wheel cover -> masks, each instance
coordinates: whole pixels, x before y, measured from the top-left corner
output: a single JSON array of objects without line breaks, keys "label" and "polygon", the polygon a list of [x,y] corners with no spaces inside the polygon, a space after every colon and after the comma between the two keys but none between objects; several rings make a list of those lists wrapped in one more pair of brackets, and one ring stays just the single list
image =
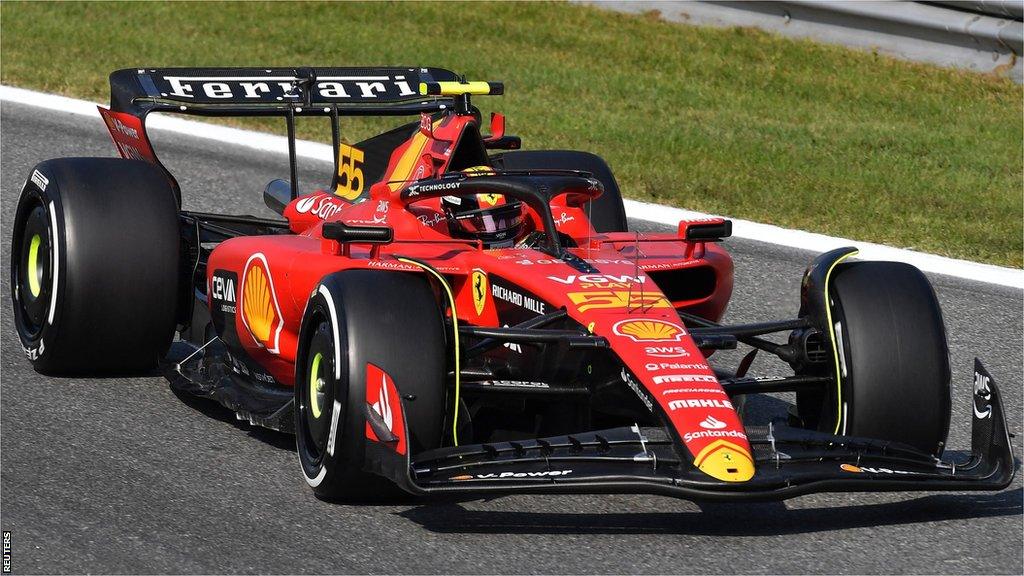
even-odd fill
[{"label": "wheel cover", "polygon": [[297,424],[297,433],[302,435],[302,443],[306,448],[306,456],[313,467],[317,467],[326,455],[333,413],[336,408],[334,400],[335,390],[332,331],[329,322],[321,321],[314,332],[309,346],[306,380],[297,383],[297,396],[299,400],[300,420]]},{"label": "wheel cover", "polygon": [[51,302],[52,293],[54,289],[52,278],[53,262],[52,240],[54,236],[46,209],[39,199],[34,199],[18,214],[23,216],[16,225],[16,244],[13,248],[11,256],[12,285],[16,308],[15,320],[22,337],[31,340],[39,336],[42,331]]}]

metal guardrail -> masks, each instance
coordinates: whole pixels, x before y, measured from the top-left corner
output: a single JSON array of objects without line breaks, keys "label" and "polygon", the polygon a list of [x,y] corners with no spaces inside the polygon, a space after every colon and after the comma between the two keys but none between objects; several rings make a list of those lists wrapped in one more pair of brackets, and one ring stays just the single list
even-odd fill
[{"label": "metal guardrail", "polygon": [[873,51],[904,59],[1008,76],[1018,83],[1024,82],[1024,22],[1024,0],[1005,0],[910,2],[868,1],[806,0],[767,2],[702,1],[698,2],[664,1],[575,0],[602,8],[635,13],[659,12],[663,19],[690,24],[726,27],[754,27],[789,36],[805,38]]},{"label": "metal guardrail", "polygon": [[1020,0],[930,0],[922,3],[943,6],[983,15],[993,16],[999,18],[1014,19],[1020,21],[1024,16],[1024,3]]}]

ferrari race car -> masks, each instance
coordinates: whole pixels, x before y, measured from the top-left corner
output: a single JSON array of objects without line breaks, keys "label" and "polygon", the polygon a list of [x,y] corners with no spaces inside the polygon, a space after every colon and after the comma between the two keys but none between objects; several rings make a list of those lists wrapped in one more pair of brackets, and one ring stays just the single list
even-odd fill
[{"label": "ferrari race car", "polygon": [[[950,369],[944,324],[935,294],[922,272],[901,262],[852,261],[853,247],[815,257],[803,277],[797,318],[737,325],[720,324],[733,288],[733,264],[720,242],[731,235],[731,221],[715,218],[681,221],[675,233],[630,233],[616,180],[601,157],[579,151],[524,151],[496,113],[484,129],[472,96],[502,94],[500,82],[470,82],[446,69],[393,68],[272,68],[124,69],[111,74],[111,109],[98,109],[122,158],[60,158],[33,167],[22,191],[13,230],[11,281],[15,323],[26,355],[39,373],[105,376],[163,370],[175,390],[215,400],[252,424],[294,433],[302,475],[319,498],[360,501],[396,494],[645,492],[702,500],[779,499],[820,491],[997,490],[1007,486],[1016,472],[999,389],[979,361],[975,362],[971,456],[943,459],[951,411]],[[153,152],[144,124],[150,112],[284,117],[289,130],[291,175],[267,184],[263,200],[277,218],[182,211],[180,187]],[[294,121],[314,115],[331,121],[336,164],[330,189],[303,193],[297,181]],[[353,145],[341,141],[341,116],[414,116],[411,122]],[[744,423],[744,399],[752,394],[795,392],[795,405],[765,426]],[[778,357],[781,375],[754,376],[747,371],[756,353]],[[713,364],[713,353],[742,344],[752,349],[735,367]]]}]

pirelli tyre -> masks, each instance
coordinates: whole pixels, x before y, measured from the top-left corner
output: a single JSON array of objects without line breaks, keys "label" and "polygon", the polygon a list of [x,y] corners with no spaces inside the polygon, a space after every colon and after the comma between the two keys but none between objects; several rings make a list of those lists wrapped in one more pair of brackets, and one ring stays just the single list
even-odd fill
[{"label": "pirelli tyre", "polygon": [[11,252],[11,288],[15,325],[25,352],[37,371],[49,374],[115,375],[152,369],[165,354],[174,336],[179,266],[178,204],[170,182],[161,170],[146,162],[108,158],[66,158],[41,162],[31,172],[21,194],[15,216]]},{"label": "pirelli tyre", "polygon": [[921,271],[911,265],[893,262],[855,262],[840,264],[833,273],[831,284],[832,322],[838,330],[840,385],[840,397],[827,395],[842,415],[838,432],[856,436],[898,441],[936,456],[941,455],[947,438],[951,405],[950,372],[947,342],[940,306],[928,280]]},{"label": "pirelli tyre", "polygon": [[506,152],[495,156],[491,159],[496,167],[503,170],[547,169],[576,170],[589,172],[602,183],[604,190],[601,196],[593,200],[588,208],[591,222],[597,232],[627,232],[627,221],[621,193],[611,169],[602,158],[589,152],[556,150],[542,150],[540,151],[520,151]]},{"label": "pirelli tyre", "polygon": [[334,501],[376,501],[390,499],[402,493],[383,476],[368,469],[369,448],[396,458],[439,447],[445,402],[446,345],[441,313],[431,287],[422,275],[394,271],[356,270],[331,274],[322,280],[312,294],[303,317],[296,366],[295,395],[295,423],[297,451],[303,476],[318,498]]}]

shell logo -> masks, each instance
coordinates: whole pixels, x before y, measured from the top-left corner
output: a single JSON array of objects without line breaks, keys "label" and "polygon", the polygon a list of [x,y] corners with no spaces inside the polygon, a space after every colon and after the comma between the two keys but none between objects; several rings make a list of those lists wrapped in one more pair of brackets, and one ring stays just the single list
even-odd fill
[{"label": "shell logo", "polygon": [[241,304],[241,315],[243,323],[257,343],[272,353],[278,354],[280,334],[284,324],[266,257],[261,253],[256,253],[250,257],[246,264],[242,279]]},{"label": "shell logo", "polygon": [[614,325],[613,332],[620,336],[627,336],[635,342],[656,342],[679,341],[686,333],[682,327],[672,322],[654,319],[634,319],[620,321]]}]

